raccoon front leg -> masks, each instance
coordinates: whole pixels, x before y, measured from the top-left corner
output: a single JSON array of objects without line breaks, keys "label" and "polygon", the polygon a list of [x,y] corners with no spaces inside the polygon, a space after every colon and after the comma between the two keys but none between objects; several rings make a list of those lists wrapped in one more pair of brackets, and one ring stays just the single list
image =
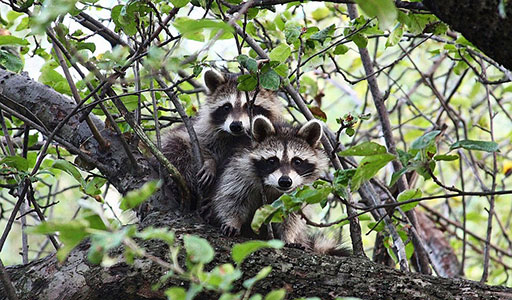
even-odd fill
[{"label": "raccoon front leg", "polygon": [[203,155],[204,162],[202,167],[200,169],[197,174],[198,178],[198,182],[201,188],[204,189],[208,188],[213,182],[215,178],[217,165],[215,160],[209,153],[205,152]]}]

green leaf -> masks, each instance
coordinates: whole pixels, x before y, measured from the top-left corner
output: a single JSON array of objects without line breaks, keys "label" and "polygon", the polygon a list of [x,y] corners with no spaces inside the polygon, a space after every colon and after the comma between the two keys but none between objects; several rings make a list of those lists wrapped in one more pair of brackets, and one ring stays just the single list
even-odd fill
[{"label": "green leaf", "polygon": [[189,0],[170,0],[170,1],[173,5],[176,8],[180,8],[185,6],[191,1]]},{"label": "green leaf", "polygon": [[292,44],[296,42],[300,36],[302,31],[300,30],[303,28],[295,23],[287,23],[284,30],[286,42],[289,44]]},{"label": "green leaf", "polygon": [[388,153],[383,153],[385,154],[380,154],[364,157],[361,161],[352,179],[352,190],[354,191],[358,190],[361,184],[364,180],[368,180],[375,176],[378,171],[395,158],[395,156]]},{"label": "green leaf", "polygon": [[312,18],[316,21],[320,21],[320,20],[324,19],[329,16],[330,12],[329,8],[324,6],[325,7],[322,7],[318,8],[311,13]]},{"label": "green leaf", "polygon": [[370,156],[374,155],[387,153],[387,151],[386,147],[374,142],[368,141],[369,142],[364,142],[362,143],[340,152],[339,153],[340,156]]},{"label": "green leaf", "polygon": [[350,37],[350,41],[351,39],[358,47],[359,48],[366,48],[368,41],[367,37],[360,33],[356,33]]},{"label": "green leaf", "polygon": [[495,142],[484,141],[474,140],[461,140],[457,142],[456,142],[450,146],[450,150],[458,149],[459,148],[463,148],[469,150],[475,150],[489,152],[499,152],[499,145]]},{"label": "green leaf", "polygon": [[200,19],[198,20],[185,17],[180,17],[174,21],[173,25],[183,36],[200,31],[204,29],[211,29],[216,28],[224,30],[226,32],[233,32],[233,28],[226,23],[220,20]]},{"label": "green leaf", "polygon": [[137,237],[141,238],[145,240],[154,239],[161,240],[165,242],[171,247],[174,243],[175,236],[173,232],[166,228],[159,228],[147,227],[141,232],[137,233]]},{"label": "green leaf", "polygon": [[439,161],[453,161],[459,159],[459,156],[457,155],[436,155],[435,157],[434,155],[434,160]]},{"label": "green leaf", "polygon": [[146,183],[139,189],[130,191],[121,199],[119,207],[124,211],[137,207],[140,204],[148,199],[161,185],[161,181],[151,181]]},{"label": "green leaf", "polygon": [[272,268],[271,266],[267,266],[263,268],[257,273],[257,275],[251,278],[246,280],[243,282],[243,286],[247,289],[251,288],[256,282],[261,280],[267,277],[270,272],[271,272]]},{"label": "green leaf", "polygon": [[211,246],[206,239],[191,235],[185,235],[183,239],[185,248],[187,253],[187,257],[194,263],[201,263],[205,264],[211,262],[213,259],[215,254],[214,250]]},{"label": "green leaf", "polygon": [[10,167],[14,168],[19,171],[25,172],[28,171],[29,165],[28,160],[20,156],[7,156],[0,160],[0,164],[4,164]]},{"label": "green leaf", "polygon": [[275,48],[270,52],[269,57],[271,61],[277,61],[281,63],[285,62],[287,59],[291,54],[291,49],[287,44],[281,43],[280,45]]},{"label": "green leaf", "polygon": [[82,187],[86,186],[85,182],[83,178],[78,169],[72,164],[68,161],[60,159],[59,160],[55,160],[53,164],[52,163],[52,168],[54,168],[62,170],[69,174],[73,177],[79,182]]},{"label": "green leaf", "polygon": [[336,46],[333,53],[336,55],[342,55],[348,52],[350,48],[343,44],[340,44]]},{"label": "green leaf", "polygon": [[4,50],[0,50],[0,66],[2,66],[6,69],[13,72],[20,72],[23,68],[23,62],[20,57],[16,55]]},{"label": "green leaf", "polygon": [[21,46],[28,46],[29,44],[29,42],[27,40],[17,37],[9,35],[3,35],[1,36],[0,37],[0,46],[10,45]]},{"label": "green leaf", "polygon": [[409,170],[405,167],[400,170],[393,173],[390,181],[389,186],[393,186],[403,174],[404,174]]},{"label": "green leaf", "polygon": [[280,240],[276,240],[264,241],[252,240],[254,241],[249,241],[239,244],[234,245],[232,249],[232,257],[236,264],[241,264],[245,258],[260,249],[265,248],[269,248],[280,249],[284,246],[284,242]]},{"label": "green leaf", "polygon": [[101,189],[100,189],[107,181],[107,179],[102,177],[96,176],[87,182],[84,188],[84,192],[89,195],[93,196],[101,194]]},{"label": "green leaf", "polygon": [[187,300],[186,296],[187,294],[185,289],[181,287],[174,287],[167,289],[165,292],[165,294],[169,300]]},{"label": "green leaf", "polygon": [[67,256],[71,250],[75,247],[85,238],[90,235],[86,230],[89,226],[85,220],[74,220],[60,223],[58,222],[45,222],[33,227],[27,229],[27,232],[34,234],[52,234],[58,232],[59,234],[59,238],[62,243],[62,247],[57,251],[57,257],[60,262],[64,261]]},{"label": "green leaf", "polygon": [[[410,199],[419,198],[423,195],[420,189],[411,190],[413,189],[409,189],[402,192],[398,195],[397,200],[398,202],[402,202],[410,200]],[[411,202],[413,203],[403,204],[405,205],[400,205],[400,208],[405,212],[410,210],[417,206],[419,202]]]},{"label": "green leaf", "polygon": [[238,82],[237,89],[241,91],[250,91],[254,90],[257,86],[258,82],[256,77],[250,74],[246,74],[239,76],[237,79]]},{"label": "green leaf", "polygon": [[434,130],[423,135],[414,141],[413,141],[411,145],[411,149],[415,149],[417,150],[424,149],[433,144],[435,138],[442,132],[438,130]]},{"label": "green leaf", "polygon": [[237,60],[240,64],[241,65],[248,70],[253,73],[256,73],[258,70],[258,64],[256,60],[247,56],[248,55],[239,55],[237,58]]},{"label": "green leaf", "polygon": [[264,300],[281,300],[285,298],[286,293],[284,289],[278,289],[280,290],[276,290],[272,291],[265,296]]},{"label": "green leaf", "polygon": [[316,204],[326,199],[331,192],[331,190],[330,186],[328,186],[320,188],[313,188],[309,186],[304,186],[300,188],[294,193],[294,197],[300,201],[300,203]]},{"label": "green leaf", "polygon": [[270,216],[271,216],[277,211],[281,208],[268,204],[257,209],[255,213],[251,223],[251,227],[254,232],[258,233],[260,228]]},{"label": "green leaf", "polygon": [[321,42],[319,43],[323,43],[328,37],[332,37],[333,34],[335,30],[335,25],[330,25],[330,26],[319,31],[310,36],[309,40],[315,40]]},{"label": "green leaf", "polygon": [[390,34],[386,42],[385,46],[388,47],[395,46],[400,40],[403,35],[403,26],[401,25],[399,26],[397,26]]},{"label": "green leaf", "polygon": [[266,89],[275,91],[279,89],[280,83],[280,78],[278,74],[273,70],[270,70],[265,73],[261,74],[260,79],[260,83],[262,87]]},{"label": "green leaf", "polygon": [[395,21],[397,17],[397,10],[392,0],[356,0],[356,2],[361,9],[370,17],[377,17],[379,23],[379,27],[383,30],[389,29],[393,26]]}]

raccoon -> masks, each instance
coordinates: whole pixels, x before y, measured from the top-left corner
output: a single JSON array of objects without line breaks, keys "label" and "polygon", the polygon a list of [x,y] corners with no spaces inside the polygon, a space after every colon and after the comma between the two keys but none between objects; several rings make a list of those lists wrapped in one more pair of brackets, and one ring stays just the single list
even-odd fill
[{"label": "raccoon", "polygon": [[[237,89],[237,75],[223,74],[209,69],[204,75],[206,85],[209,91],[206,101],[199,110],[198,115],[192,122],[197,135],[204,162],[203,166],[197,166],[192,156],[189,134],[183,126],[169,132],[163,139],[163,153],[177,168],[184,177],[194,197],[207,193],[210,187],[216,178],[216,174],[221,172],[227,161],[237,149],[250,146],[250,107],[245,94]],[[254,100],[252,107],[252,116],[262,115],[273,121],[277,122],[281,120],[283,107],[275,92],[261,89],[257,92],[249,92],[249,101]]]},{"label": "raccoon", "polygon": [[[263,199],[270,203],[274,201],[284,193],[292,191],[299,186],[311,183],[320,177],[328,168],[328,159],[325,153],[318,147],[322,134],[322,124],[316,120],[309,121],[300,127],[294,127],[284,124],[274,126],[270,120],[262,116],[258,116],[254,119],[252,132],[254,141],[252,145],[237,152],[227,164],[216,185],[215,191],[211,198],[214,214],[221,224],[221,231],[228,236],[239,235],[243,226],[250,223],[256,209],[263,205]],[[275,235],[288,244],[295,244],[316,252],[347,256],[345,249],[340,249],[332,242],[320,234],[309,234],[305,221],[298,215],[291,213],[281,226],[276,226]]]}]

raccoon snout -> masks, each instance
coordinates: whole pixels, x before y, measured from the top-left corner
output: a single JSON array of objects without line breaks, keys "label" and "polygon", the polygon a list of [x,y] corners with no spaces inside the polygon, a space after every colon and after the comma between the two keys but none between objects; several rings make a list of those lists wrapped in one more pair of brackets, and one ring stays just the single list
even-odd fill
[{"label": "raccoon snout", "polygon": [[229,127],[233,134],[238,134],[242,133],[244,129],[243,125],[241,121],[233,121],[230,125]]},{"label": "raccoon snout", "polygon": [[289,176],[283,175],[285,176],[281,176],[278,181],[279,186],[283,188],[288,188],[292,186],[292,180]]}]

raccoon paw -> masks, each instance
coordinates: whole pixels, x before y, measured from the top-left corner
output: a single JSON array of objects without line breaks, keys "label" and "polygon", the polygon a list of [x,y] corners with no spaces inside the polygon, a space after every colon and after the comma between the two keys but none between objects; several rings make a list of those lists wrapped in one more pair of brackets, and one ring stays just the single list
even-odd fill
[{"label": "raccoon paw", "polygon": [[199,179],[198,178],[198,182],[201,188],[205,188],[211,185],[215,176],[215,167],[210,164],[206,162],[205,163],[202,168],[198,171],[197,175]]},{"label": "raccoon paw", "polygon": [[223,234],[229,237],[232,237],[240,235],[240,229],[227,224],[222,224],[221,226],[221,230]]},{"label": "raccoon paw", "polygon": [[285,246],[286,247],[298,249],[305,251],[306,249],[306,248],[303,244],[297,243],[286,243]]},{"label": "raccoon paw", "polygon": [[199,214],[202,218],[202,219],[208,223],[212,223],[211,222],[213,219],[213,211],[212,204],[210,203],[205,203],[207,204],[203,204],[199,210]]}]

